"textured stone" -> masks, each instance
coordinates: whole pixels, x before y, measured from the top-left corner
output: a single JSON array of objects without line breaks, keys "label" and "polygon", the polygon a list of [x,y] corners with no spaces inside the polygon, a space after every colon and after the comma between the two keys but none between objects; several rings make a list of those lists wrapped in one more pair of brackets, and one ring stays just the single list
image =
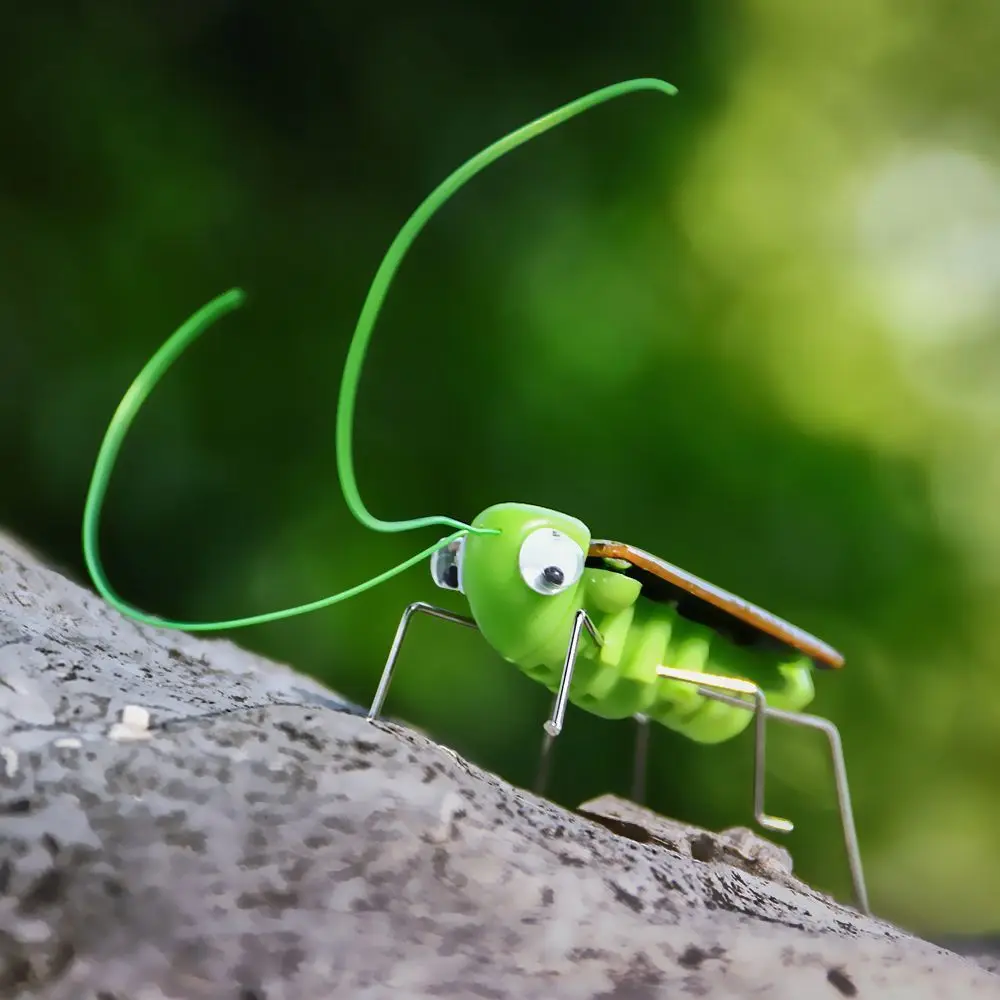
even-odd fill
[{"label": "textured stone", "polygon": [[222,643],[138,626],[0,538],[0,996],[52,1000],[281,1000],[445,998],[653,1000],[660,998],[1000,998],[1000,979],[976,964],[818,894],[791,877],[789,858],[745,832],[708,833],[663,821],[651,837],[607,828],[615,819],[651,828],[651,816],[622,818],[623,803],[589,803],[600,822],[568,812],[481,771],[417,732],[391,723],[370,724],[340,697],[293,671]]}]

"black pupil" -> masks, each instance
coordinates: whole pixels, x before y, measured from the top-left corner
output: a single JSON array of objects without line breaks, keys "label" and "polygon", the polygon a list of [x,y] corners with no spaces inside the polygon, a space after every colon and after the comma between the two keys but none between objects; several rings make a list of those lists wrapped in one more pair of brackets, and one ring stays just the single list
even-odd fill
[{"label": "black pupil", "polygon": [[446,586],[452,589],[458,589],[459,578],[457,565],[453,563],[446,569],[444,577]]},{"label": "black pupil", "polygon": [[564,577],[563,571],[557,566],[549,566],[543,570],[542,575],[546,582],[554,586],[562,584]]}]

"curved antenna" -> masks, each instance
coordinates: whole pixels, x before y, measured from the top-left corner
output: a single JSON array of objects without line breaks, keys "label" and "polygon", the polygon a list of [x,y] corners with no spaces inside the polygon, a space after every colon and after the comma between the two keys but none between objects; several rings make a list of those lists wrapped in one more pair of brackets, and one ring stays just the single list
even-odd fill
[{"label": "curved antenna", "polygon": [[145,365],[120,403],[111,421],[98,454],[86,500],[83,523],[83,548],[86,565],[97,590],[105,600],[123,614],[145,624],[187,631],[209,631],[235,629],[283,619],[324,608],[358,595],[396,576],[427,558],[437,550],[465,534],[466,530],[457,531],[398,565],[360,584],[336,594],[302,605],[247,617],[213,622],[192,622],[176,621],[149,614],[129,604],[114,591],[109,582],[99,554],[98,537],[100,515],[113,467],[127,432],[139,409],[156,384],[187,346],[219,318],[243,304],[245,295],[240,289],[232,289],[210,302],[196,313],[169,338]]},{"label": "curved antenna", "polygon": [[400,532],[433,525],[445,525],[459,530],[394,567],[358,585],[322,599],[277,611],[215,622],[182,622],[151,615],[129,604],[113,591],[103,567],[98,546],[100,515],[115,462],[126,435],[138,411],[157,383],[188,346],[219,318],[243,304],[245,296],[241,289],[232,289],[208,303],[177,329],[143,367],[117,408],[108,427],[96,461],[85,504],[83,520],[83,552],[88,571],[100,595],[119,612],[144,624],[187,631],[209,631],[234,629],[279,620],[325,608],[358,595],[398,575],[466,533],[497,534],[499,530],[474,527],[449,517],[433,516],[390,522],[373,517],[362,502],[354,475],[351,433],[360,372],[373,328],[392,279],[410,245],[435,212],[474,175],[511,150],[581,112],[613,98],[636,90],[653,89],[673,96],[675,87],[656,78],[642,78],[615,84],[575,100],[505,136],[463,164],[430,194],[404,225],[386,253],[369,290],[350,343],[341,384],[336,426],[337,466],[341,486],[349,509],[362,524],[379,532]]},{"label": "curved antenna", "polygon": [[363,525],[380,532],[400,532],[437,524],[459,527],[469,527],[453,519],[435,516],[388,522],[374,517],[363,504],[357,486],[353,464],[352,431],[357,389],[365,354],[378,316],[393,278],[403,258],[419,233],[440,207],[475,175],[510,151],[580,113],[606,101],[639,90],[655,90],[673,96],[678,92],[672,85],[656,78],[638,78],[605,87],[567,104],[515,130],[471,158],[440,183],[408,219],[388,249],[375,276],[360,314],[348,352],[341,384],[336,427],[336,447],[338,474],[345,499],[352,512]]}]

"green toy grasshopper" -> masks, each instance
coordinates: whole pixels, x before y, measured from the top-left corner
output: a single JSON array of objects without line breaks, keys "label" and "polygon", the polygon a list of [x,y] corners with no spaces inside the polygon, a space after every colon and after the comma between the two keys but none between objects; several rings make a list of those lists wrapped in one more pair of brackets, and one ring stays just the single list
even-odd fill
[{"label": "green toy grasshopper", "polygon": [[415,613],[478,629],[495,652],[556,695],[547,723],[536,791],[544,792],[553,742],[562,730],[568,702],[603,719],[633,718],[640,724],[632,796],[639,802],[644,798],[648,727],[651,720],[702,744],[720,743],[739,735],[755,720],[754,810],[757,823],[769,830],[789,833],[792,823],[764,812],[765,726],[768,717],[824,732],[830,743],[846,847],[858,905],[869,912],[839,732],[828,720],[800,713],[813,699],[812,669],[842,667],[844,658],[828,645],[761,609],[639,549],[617,543],[592,540],[588,527],[573,516],[529,504],[503,503],[488,508],[471,523],[478,532],[451,541],[431,557],[431,575],[440,588],[465,594],[471,618],[418,601],[403,612],[368,718],[374,721],[382,710],[406,632]]},{"label": "green toy grasshopper", "polygon": [[470,178],[510,150],[588,108],[637,89],[676,94],[670,83],[647,77],[610,86],[568,104],[507,135],[463,164],[430,194],[399,231],[375,275],[350,344],[340,390],[336,432],[338,475],[347,505],[361,524],[380,532],[401,532],[443,523],[456,530],[447,537],[370,580],[310,604],[220,622],[182,622],[151,615],[125,602],[110,586],[98,553],[98,522],[114,463],[134,416],[161,377],[187,347],[219,317],[242,303],[243,293],[233,289],[202,308],[166,340],[135,379],[112,418],[95,464],[83,517],[83,549],[88,570],[100,595],[123,614],[154,626],[191,631],[227,630],[287,618],[347,601],[428,558],[436,585],[466,595],[471,618],[422,603],[410,604],[402,617],[367,718],[379,717],[410,620],[419,613],[478,629],[494,650],[556,695],[544,737],[539,783],[543,789],[553,742],[562,729],[568,703],[607,719],[635,718],[639,724],[634,788],[637,799],[643,795],[650,720],[706,745],[732,739],[755,721],[754,807],[757,821],[769,830],[789,831],[792,824],[764,812],[765,722],[773,718],[823,731],[830,741],[845,839],[858,903],[868,908],[839,735],[833,723],[800,712],[813,698],[812,669],[842,667],[843,657],[827,645],[762,610],[637,548],[592,539],[587,526],[573,517],[529,504],[505,503],[487,508],[471,525],[443,516],[386,522],[373,516],[362,503],[354,475],[351,435],[358,380],[374,324],[394,274],[412,241],[438,208]]}]

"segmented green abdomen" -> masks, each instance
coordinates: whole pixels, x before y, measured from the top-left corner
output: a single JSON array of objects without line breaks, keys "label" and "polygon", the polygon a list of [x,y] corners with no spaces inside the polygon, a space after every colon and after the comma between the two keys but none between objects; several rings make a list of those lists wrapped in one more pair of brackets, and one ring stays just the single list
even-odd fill
[{"label": "segmented green abdomen", "polygon": [[[680,617],[673,607],[640,597],[630,607],[602,617],[596,610],[591,614],[605,642],[600,650],[586,636],[582,636],[569,700],[582,709],[604,718],[619,719],[641,714],[700,743],[719,743],[739,735],[752,721],[752,712],[705,697],[693,684],[656,676],[660,664],[689,671],[727,675],[751,680],[763,689],[771,706],[799,712],[813,699],[812,664],[807,657],[758,651],[735,645],[707,627]],[[551,650],[545,662],[520,668],[554,692],[558,687],[570,633],[559,650]]]}]

